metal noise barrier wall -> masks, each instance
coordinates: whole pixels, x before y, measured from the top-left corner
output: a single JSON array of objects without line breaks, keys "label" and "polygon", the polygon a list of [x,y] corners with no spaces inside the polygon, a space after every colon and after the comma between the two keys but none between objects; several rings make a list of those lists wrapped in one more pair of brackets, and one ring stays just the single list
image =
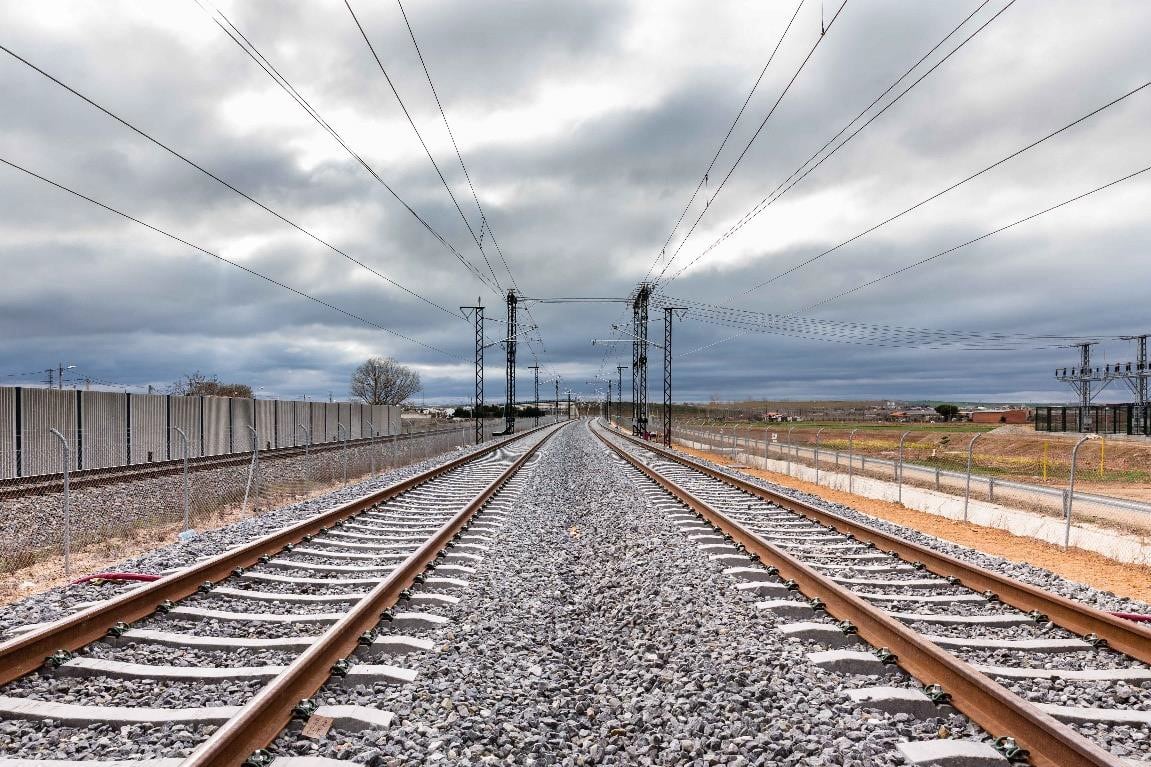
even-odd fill
[{"label": "metal noise barrier wall", "polygon": [[177,459],[196,457],[250,452],[254,443],[262,450],[395,434],[400,432],[400,408],[395,406],[214,397],[121,393],[0,386],[0,479],[59,473],[64,467],[65,446],[69,470],[104,468]]}]

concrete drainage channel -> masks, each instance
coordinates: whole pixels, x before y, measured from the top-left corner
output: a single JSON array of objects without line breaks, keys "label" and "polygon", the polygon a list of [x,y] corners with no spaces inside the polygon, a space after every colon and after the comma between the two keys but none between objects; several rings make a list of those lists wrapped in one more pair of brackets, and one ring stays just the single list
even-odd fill
[{"label": "concrete drainage channel", "polygon": [[[764,597],[755,606],[764,616],[772,616],[781,635],[812,645],[809,661],[848,680],[845,696],[855,705],[899,715],[931,719],[950,709],[951,693],[968,713],[1002,735],[993,748],[988,735],[972,740],[941,739],[898,746],[908,763],[1001,764],[1025,759],[1028,746],[1032,763],[1058,766],[1148,764],[1151,759],[1151,665],[1151,634],[1087,608],[1078,616],[1054,597],[1052,614],[1079,627],[1096,626],[1131,654],[1112,651],[1095,633],[1077,634],[1058,627],[1045,615],[1012,609],[991,592],[981,593],[885,551],[868,542],[758,497],[731,483],[693,468],[691,460],[673,460],[663,451],[605,434],[603,438],[636,464],[649,483],[655,480],[685,503],[668,509],[687,536],[726,570],[736,588]],[[902,648],[908,658],[868,647],[857,637],[869,615],[876,624],[867,633],[899,641],[899,634],[911,635]],[[946,664],[930,665],[919,656],[939,655],[941,650],[966,662],[954,676],[946,676]],[[917,671],[930,667],[939,678],[916,681],[897,669],[896,662]],[[851,615],[861,626],[837,620],[828,614]],[[922,683],[947,680],[943,686]]]},{"label": "concrete drainage channel", "polygon": [[[0,645],[0,665],[8,682],[0,692],[0,766],[15,767],[49,764],[211,765],[272,764],[282,767],[327,764],[320,758],[275,758],[253,750],[272,741],[290,718],[316,730],[352,731],[388,727],[391,714],[369,704],[327,706],[303,699],[322,686],[402,685],[415,679],[415,669],[401,662],[431,648],[429,636],[449,622],[441,613],[458,602],[457,592],[493,543],[505,494],[517,492],[518,474],[559,426],[532,432],[330,512],[335,524],[301,523],[144,587]],[[200,573],[206,576],[197,592],[148,610],[154,599],[175,594]],[[52,642],[78,650],[55,652],[36,673],[20,674]],[[136,624],[114,623],[102,640],[84,642],[120,612]],[[251,566],[220,570],[234,561],[251,561]]]}]

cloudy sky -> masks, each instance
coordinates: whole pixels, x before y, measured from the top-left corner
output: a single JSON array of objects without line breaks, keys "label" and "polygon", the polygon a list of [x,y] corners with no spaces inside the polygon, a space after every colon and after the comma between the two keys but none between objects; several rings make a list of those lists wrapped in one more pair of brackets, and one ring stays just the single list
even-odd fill
[{"label": "cloudy sky", "polygon": [[[456,308],[480,300],[490,318],[503,316],[503,291],[515,285],[524,297],[531,344],[520,351],[520,399],[530,399],[530,365],[537,359],[545,392],[555,376],[583,393],[630,359],[630,345],[591,345],[631,316],[622,304],[532,303],[532,297],[626,297],[644,277],[658,278],[656,304],[693,306],[675,325],[676,398],[927,398],[1002,401],[1066,401],[1071,392],[1053,379],[1053,368],[1074,363],[1076,338],[1100,338],[1098,361],[1127,361],[1134,353],[1120,335],[1151,332],[1151,172],[1143,173],[967,246],[951,248],[1151,166],[1151,86],[872,232],[851,238],[1151,81],[1151,6],[1142,0],[913,2],[788,0],[745,2],[579,0],[474,2],[410,0],[403,5],[484,213],[482,218],[396,2],[349,0],[380,61],[379,65],[343,1],[4,2],[0,60],[0,157],[203,249],[181,243],[0,163],[0,381],[31,384],[44,376],[24,374],[64,362],[95,381],[159,387],[196,368],[260,387],[270,396],[346,396],[350,369],[369,355],[393,356],[422,372],[428,402],[470,398],[473,332]],[[230,22],[347,145],[335,139],[220,28]],[[262,209],[28,66],[33,65],[270,209]],[[503,356],[498,346],[488,350],[487,398],[503,398]],[[389,85],[390,79],[454,195],[453,202]],[[768,195],[852,137],[777,201]],[[765,313],[747,333],[746,317],[699,303]],[[840,297],[847,291],[942,252],[928,262]],[[506,326],[492,321],[485,330],[492,343],[505,336]],[[662,312],[653,311],[652,339],[662,340]],[[1101,399],[1130,399],[1116,384]],[[652,364],[653,399],[662,377]]]}]

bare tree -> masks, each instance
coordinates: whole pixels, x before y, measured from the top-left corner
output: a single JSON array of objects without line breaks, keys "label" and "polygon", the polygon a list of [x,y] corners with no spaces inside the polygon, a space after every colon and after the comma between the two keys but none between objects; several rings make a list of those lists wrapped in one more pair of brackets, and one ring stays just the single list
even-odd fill
[{"label": "bare tree", "polygon": [[357,367],[352,376],[350,390],[352,396],[370,405],[399,405],[423,388],[417,372],[391,358],[372,357]]},{"label": "bare tree", "polygon": [[174,383],[169,389],[169,393],[174,395],[195,396],[218,396],[252,398],[252,387],[245,384],[230,384],[222,383],[216,375],[209,376],[198,371],[186,375]]}]

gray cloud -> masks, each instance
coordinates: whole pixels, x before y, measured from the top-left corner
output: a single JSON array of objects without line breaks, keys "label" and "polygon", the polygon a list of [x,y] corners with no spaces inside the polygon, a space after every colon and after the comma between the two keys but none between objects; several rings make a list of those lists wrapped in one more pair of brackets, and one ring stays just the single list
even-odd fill
[{"label": "gray cloud", "polygon": [[[0,121],[0,154],[342,308],[452,353],[450,358],[405,342],[292,295],[5,168],[0,168],[2,373],[69,361],[93,377],[136,385],[161,384],[197,367],[286,395],[345,396],[349,368],[366,353],[392,354],[424,370],[428,400],[462,400],[470,395],[469,326],[385,284],[171,157],[9,58],[1,57],[0,84],[11,106]],[[748,4],[701,11],[694,5],[510,1],[493,3],[411,3],[406,6],[494,230],[522,291],[529,296],[626,296],[659,250],[792,10]],[[1151,67],[1151,53],[1139,38],[1151,15],[1142,3],[1118,1],[1090,11],[1073,2],[1014,6],[862,134],[740,233],[667,287],[669,295],[788,313],[1098,185],[1146,163],[1147,92],[903,219],[747,297],[730,296],[820,252],[1135,86]],[[62,2],[34,13],[9,1],[5,44],[328,241],[452,311],[482,295],[490,318],[502,315],[502,304],[191,4],[156,9],[123,2],[81,12]],[[812,316],[840,321],[992,332],[1110,336],[1145,331],[1151,179],[1140,179],[817,309]],[[908,397],[1004,400],[1067,399],[1050,370],[1072,361],[1071,350],[976,351],[878,348],[756,334],[687,354],[736,332],[688,319],[676,327],[677,399],[768,397]],[[975,7],[882,2],[848,7],[668,272],[690,261]],[[486,267],[342,5],[257,2],[221,7],[424,218],[481,269]],[[479,219],[395,5],[353,3],[474,227]],[[591,347],[622,313],[618,305],[535,305],[546,377],[558,372],[575,388],[629,360],[629,348]],[[818,8],[805,8],[708,180],[711,193],[818,35]],[[502,397],[500,350],[489,349],[489,398]],[[1127,359],[1128,344],[1108,342],[1099,359]],[[494,249],[486,249],[499,280],[510,283]]]}]

